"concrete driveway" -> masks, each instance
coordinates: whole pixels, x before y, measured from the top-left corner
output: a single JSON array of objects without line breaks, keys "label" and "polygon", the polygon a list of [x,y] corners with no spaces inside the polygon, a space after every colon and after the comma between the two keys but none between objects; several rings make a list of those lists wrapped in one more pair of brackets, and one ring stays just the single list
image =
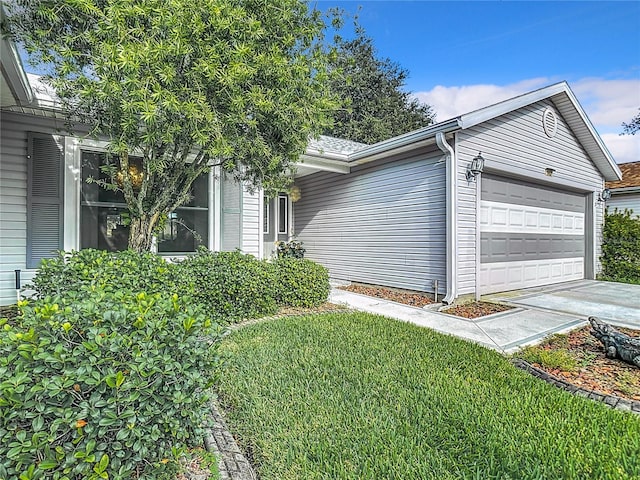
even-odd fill
[{"label": "concrete driveway", "polygon": [[383,315],[460,337],[509,354],[525,345],[538,342],[550,334],[563,332],[586,324],[589,316],[594,315],[612,324],[640,329],[640,285],[583,280],[579,281],[484,296],[484,300],[504,302],[517,307],[511,310],[473,320],[447,315],[430,306],[423,308],[413,307],[374,297],[369,297],[333,288],[330,297],[331,302],[347,305],[355,309]]},{"label": "concrete driveway", "polygon": [[504,302],[523,308],[575,316],[585,320],[590,316],[596,316],[610,323],[621,326],[628,326],[634,328],[640,328],[640,285],[636,285],[588,280],[584,280],[549,286],[509,292],[487,296],[486,299]]}]

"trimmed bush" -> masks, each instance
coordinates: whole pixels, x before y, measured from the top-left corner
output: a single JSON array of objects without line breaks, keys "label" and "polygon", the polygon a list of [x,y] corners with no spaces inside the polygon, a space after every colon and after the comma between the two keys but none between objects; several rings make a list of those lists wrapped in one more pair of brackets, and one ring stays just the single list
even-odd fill
[{"label": "trimmed bush", "polygon": [[202,247],[196,254],[177,264],[179,288],[193,295],[194,301],[204,308],[206,312],[219,321],[234,322],[249,318],[255,318],[265,315],[273,314],[277,309],[276,296],[276,279],[273,265],[237,251],[233,252],[211,252]]},{"label": "trimmed bush", "polygon": [[158,255],[149,252],[141,253],[133,251],[110,252],[92,249],[84,249],[79,251],[67,252],[60,252],[57,257],[50,259],[43,259],[31,286],[40,298],[48,296],[64,295],[70,292],[78,292],[84,287],[91,287],[104,290],[127,290],[132,292],[161,293],[171,293],[174,266]]},{"label": "trimmed bush", "polygon": [[275,263],[277,275],[277,283],[278,301],[281,305],[309,307],[317,306],[323,303],[327,300],[330,290],[328,270],[324,267],[312,261],[306,259],[292,258],[279,258]]},{"label": "trimmed bush", "polygon": [[603,229],[603,240],[601,261],[602,265],[602,273],[601,278],[604,280],[628,283],[640,284],[640,219],[631,217],[632,213],[629,209],[621,212],[616,209],[613,213],[606,213]]},{"label": "trimmed bush", "polygon": [[21,314],[13,320],[0,319],[0,478],[21,478],[88,479],[175,478],[177,459],[188,445],[201,444],[202,427],[209,410],[207,391],[216,378],[218,365],[217,342],[221,329],[198,310],[172,295],[104,291],[93,287],[81,287],[78,294],[21,303]]}]

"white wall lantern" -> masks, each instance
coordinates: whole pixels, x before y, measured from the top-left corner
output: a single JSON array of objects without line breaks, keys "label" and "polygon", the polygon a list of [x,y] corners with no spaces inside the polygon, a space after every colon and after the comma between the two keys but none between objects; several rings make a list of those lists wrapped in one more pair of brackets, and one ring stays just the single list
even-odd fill
[{"label": "white wall lantern", "polygon": [[289,192],[289,197],[291,201],[295,203],[301,199],[301,188],[295,185],[293,186],[292,186]]}]

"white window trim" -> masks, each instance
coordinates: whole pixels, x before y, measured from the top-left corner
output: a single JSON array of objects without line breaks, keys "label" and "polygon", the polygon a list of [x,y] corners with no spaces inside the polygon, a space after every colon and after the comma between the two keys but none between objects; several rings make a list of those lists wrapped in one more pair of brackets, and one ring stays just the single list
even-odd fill
[{"label": "white window trim", "polygon": [[[278,197],[277,212],[278,210],[278,216],[277,235],[284,235],[288,234],[289,228],[289,207],[288,196],[284,194],[279,194]],[[284,216],[284,231],[280,229],[280,205],[282,200],[284,200],[285,209]]]},{"label": "white window trim", "polygon": [[[262,229],[262,235],[270,233],[271,209],[271,203],[262,194],[262,209],[261,207],[262,217],[261,221]],[[264,228],[266,221],[266,229]]]},{"label": "white window trim", "polygon": [[[80,250],[80,224],[81,202],[81,160],[83,151],[87,151],[103,153],[108,151],[109,142],[90,139],[86,139],[70,136],[64,136],[64,158],[65,162],[64,175],[64,196],[63,219],[64,223],[63,236],[63,247],[65,251]],[[220,195],[219,167],[215,167],[208,175],[209,200],[208,207],[209,234],[208,249],[220,250],[220,224],[219,226],[221,208]],[[157,245],[154,237],[152,250],[157,253]],[[134,150],[134,153],[142,154],[142,150]]]}]

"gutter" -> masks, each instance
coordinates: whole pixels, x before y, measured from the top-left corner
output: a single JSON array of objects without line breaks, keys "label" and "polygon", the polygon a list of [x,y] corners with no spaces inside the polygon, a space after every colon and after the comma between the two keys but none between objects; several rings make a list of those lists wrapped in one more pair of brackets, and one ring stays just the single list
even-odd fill
[{"label": "gutter", "polygon": [[451,304],[457,296],[457,256],[456,241],[457,219],[457,184],[456,180],[457,168],[457,158],[453,149],[448,143],[443,132],[437,132],[435,137],[437,145],[445,155],[446,171],[446,280],[447,288],[443,303],[447,304]]},{"label": "gutter", "polygon": [[349,164],[359,165],[373,161],[394,151],[400,152],[410,148],[412,149],[418,146],[432,144],[434,135],[441,133],[448,133],[460,129],[460,118],[454,118],[454,119],[405,134],[393,138],[370,146],[349,155]]},{"label": "gutter", "polygon": [[611,188],[610,191],[612,195],[628,194],[633,193],[640,193],[640,186],[633,186],[631,187],[627,187]]}]

